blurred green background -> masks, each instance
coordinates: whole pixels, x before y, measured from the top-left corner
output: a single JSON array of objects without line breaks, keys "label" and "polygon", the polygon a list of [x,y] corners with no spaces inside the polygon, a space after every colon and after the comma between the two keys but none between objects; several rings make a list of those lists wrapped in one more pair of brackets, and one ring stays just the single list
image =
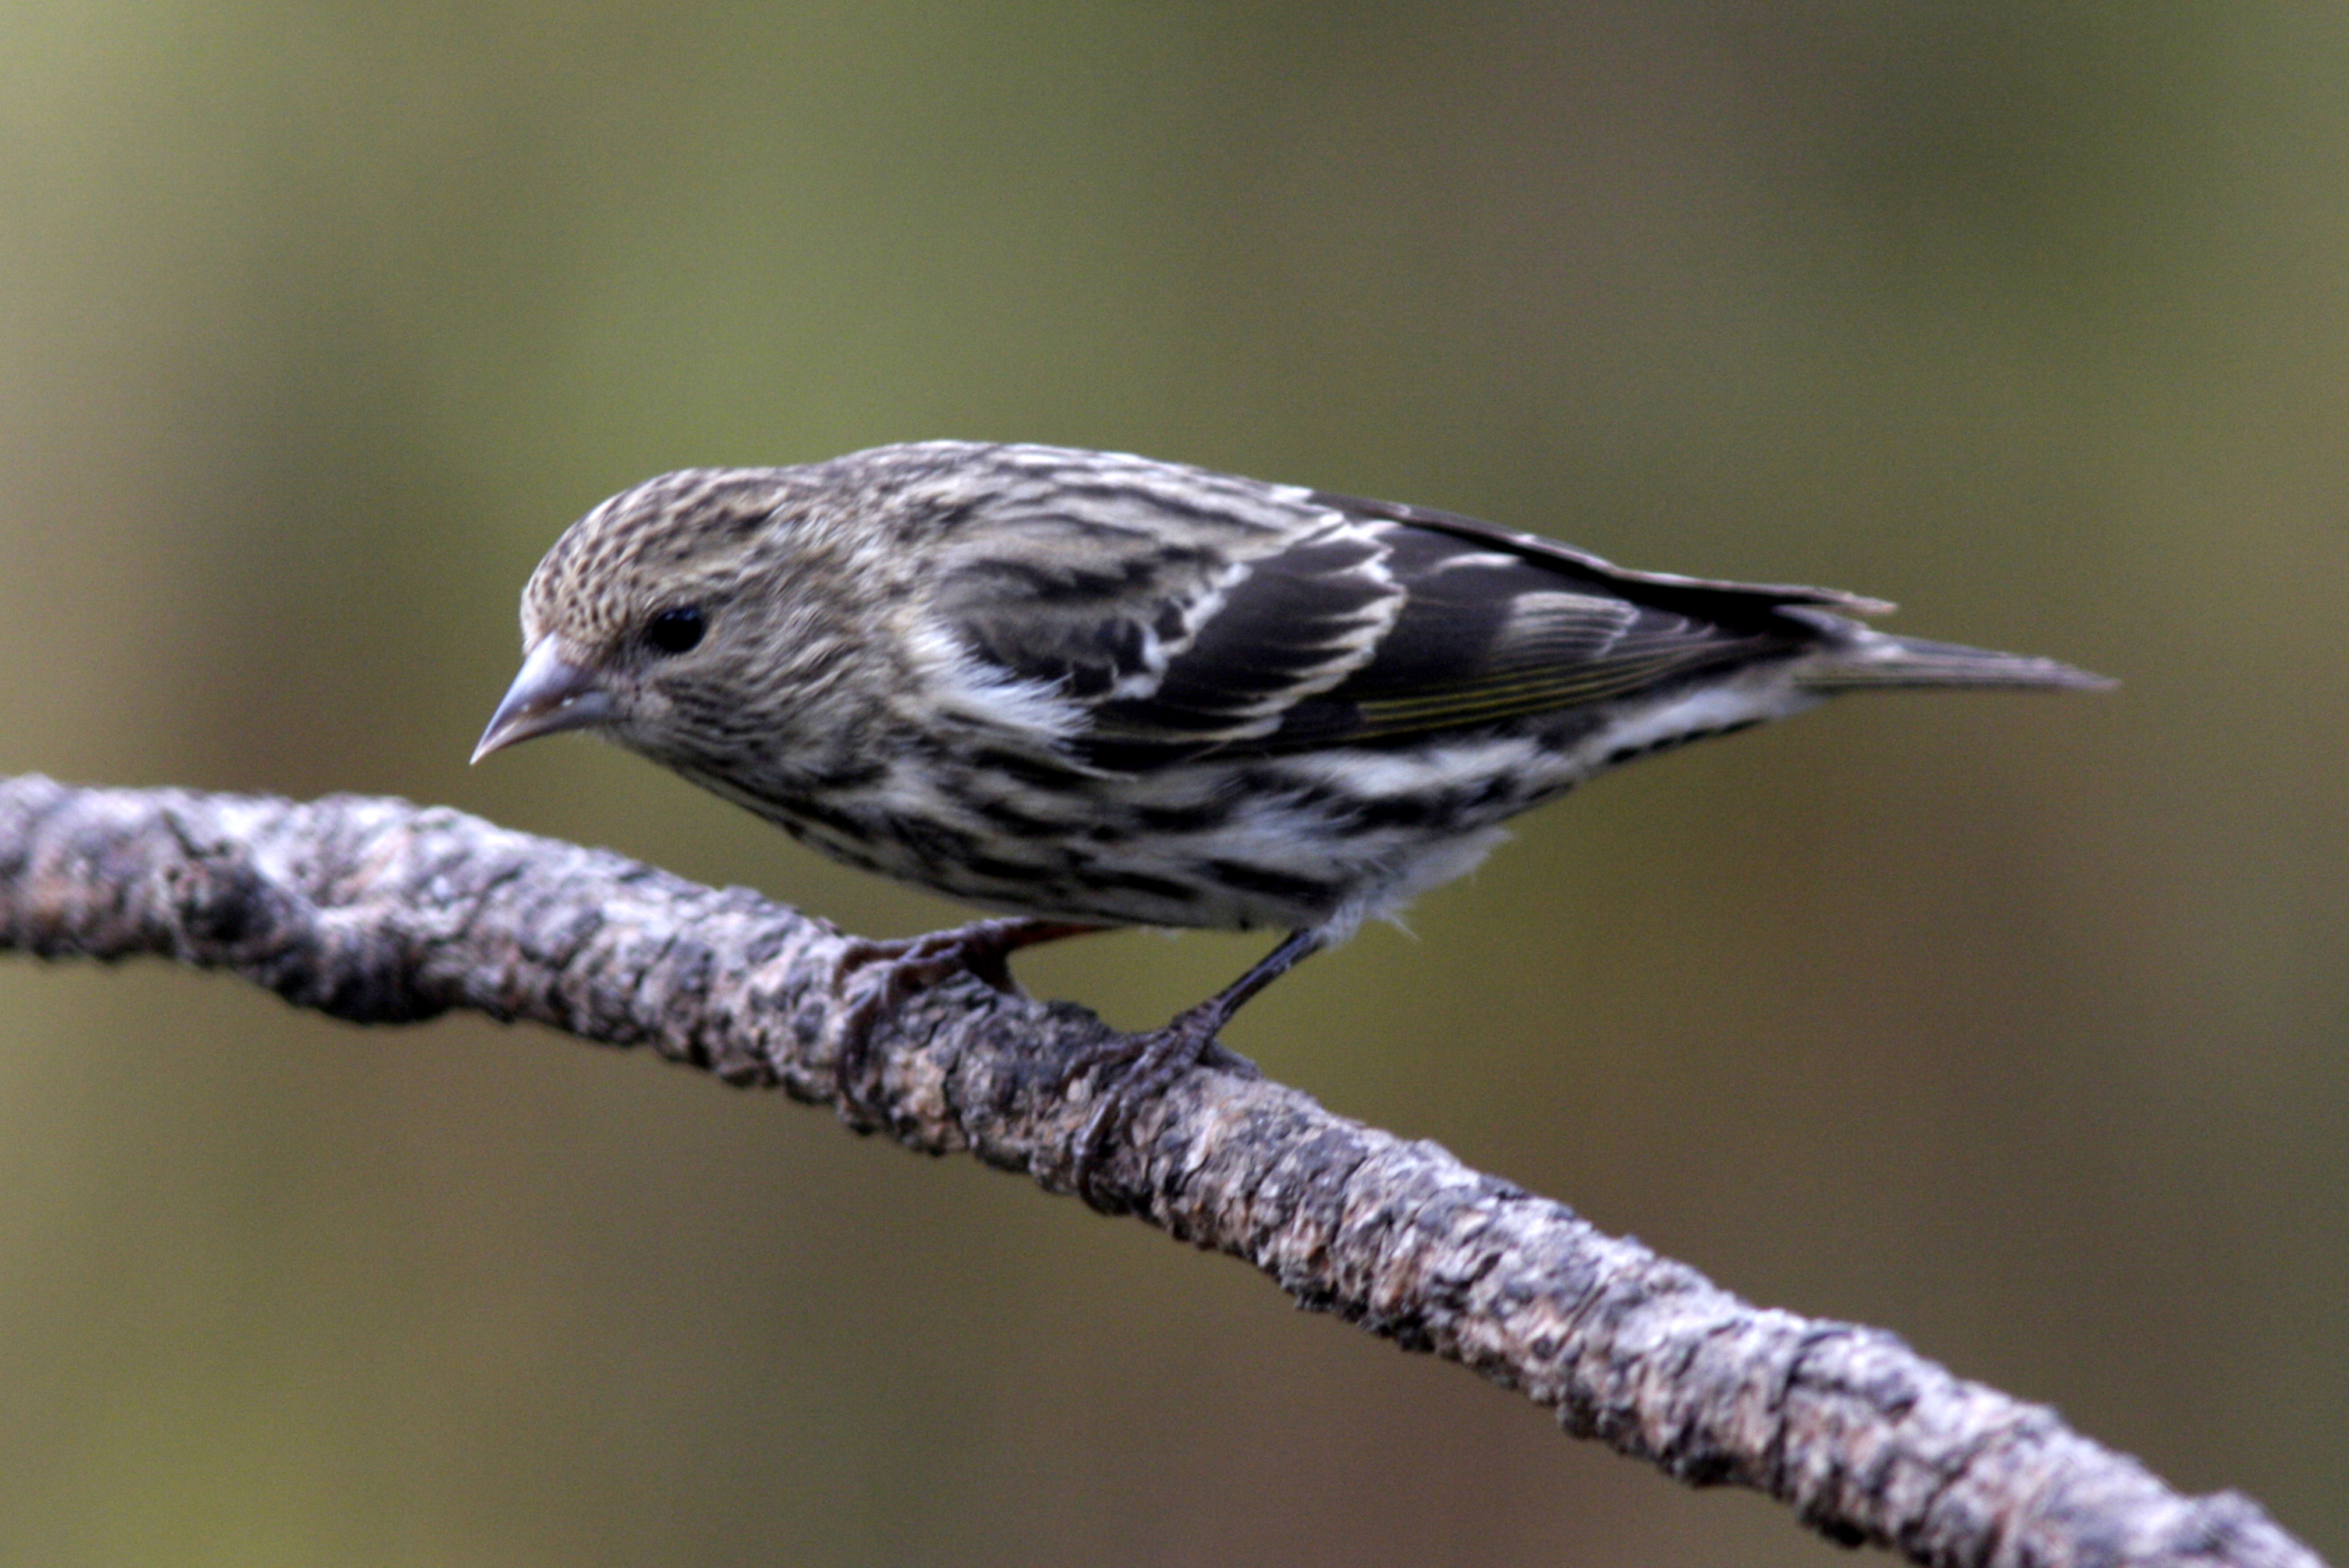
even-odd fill
[{"label": "blurred green background", "polygon": [[[2244,1488],[2322,1551],[2349,1558],[2349,998],[2342,593],[2349,526],[2349,9],[2306,4],[1132,5],[16,4],[0,15],[0,771],[286,793],[398,792],[765,890],[876,934],[955,920],[950,906],[833,868],[633,758],[575,739],[463,765],[515,659],[517,590],[562,525],[612,490],[681,464],[792,462],[902,438],[1007,438],[1114,448],[1491,516],[1659,570],[1832,583],[1903,601],[1899,630],[2066,657],[2126,678],[2113,697],[1887,696],[1642,766],[1533,819],[1484,872],[1273,989],[1232,1032],[1276,1077],[1568,1202],[1764,1303],[1889,1326],[1961,1372],[2043,1401],[2189,1489]],[[1557,1432],[1520,1400],[1290,1306],[1254,1274],[962,1161],[924,1162],[779,1099],[477,1018],[359,1033],[217,976],[0,965],[0,1561],[41,1564],[1827,1563],[1846,1559],[1754,1497],[1692,1491]],[[1262,944],[1134,933],[1037,954],[1030,983],[1141,1025],[1227,980]]]}]

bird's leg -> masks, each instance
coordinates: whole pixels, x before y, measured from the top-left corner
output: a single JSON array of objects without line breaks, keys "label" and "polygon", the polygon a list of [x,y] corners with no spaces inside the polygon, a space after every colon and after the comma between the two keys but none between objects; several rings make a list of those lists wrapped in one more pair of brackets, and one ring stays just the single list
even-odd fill
[{"label": "bird's leg", "polygon": [[998,918],[903,939],[847,938],[832,974],[832,989],[843,1001],[835,1021],[834,1070],[842,1107],[877,1122],[869,1100],[867,1078],[871,1031],[875,1022],[911,995],[961,972],[968,973],[1001,994],[1022,995],[1008,966],[1010,954],[1027,946],[1109,929],[1100,925],[1026,918]]},{"label": "bird's leg", "polygon": [[1321,932],[1309,928],[1295,932],[1221,992],[1180,1014],[1161,1028],[1138,1035],[1120,1037],[1078,1055],[1063,1066],[1062,1088],[1088,1073],[1097,1073],[1094,1109],[1074,1143],[1074,1175],[1078,1191],[1089,1204],[1101,1209],[1092,1183],[1110,1139],[1140,1105],[1159,1095],[1191,1067],[1206,1064],[1256,1075],[1254,1065],[1220,1046],[1216,1036],[1237,1009],[1273,981],[1325,944]]}]

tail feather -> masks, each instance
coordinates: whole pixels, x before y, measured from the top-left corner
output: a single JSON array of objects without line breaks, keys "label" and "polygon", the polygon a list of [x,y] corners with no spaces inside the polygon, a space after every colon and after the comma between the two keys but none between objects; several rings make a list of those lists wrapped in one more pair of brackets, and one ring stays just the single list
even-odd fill
[{"label": "tail feather", "polygon": [[1973,687],[2108,689],[2117,682],[2049,658],[2013,655],[1958,645],[1900,637],[1853,626],[1851,636],[1805,659],[1795,674],[1797,686],[1816,692],[1910,687]]}]

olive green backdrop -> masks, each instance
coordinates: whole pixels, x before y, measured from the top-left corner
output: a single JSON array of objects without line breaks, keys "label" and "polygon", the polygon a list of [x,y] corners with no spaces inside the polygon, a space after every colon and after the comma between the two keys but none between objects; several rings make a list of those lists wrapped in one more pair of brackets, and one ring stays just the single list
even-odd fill
[{"label": "olive green backdrop", "polygon": [[[2041,1400],[2189,1489],[2245,1488],[2323,1551],[2349,1556],[2349,1013],[2344,589],[2349,528],[2349,10],[2301,4],[1044,5],[12,4],[0,18],[0,767],[89,781],[406,794],[768,891],[878,934],[953,920],[949,906],[835,869],[631,757],[572,738],[463,766],[516,655],[515,594],[559,528],[609,490],[678,465],[797,461],[901,438],[994,437],[1109,447],[1487,515],[1658,570],[1827,583],[1902,601],[1899,630],[2070,657],[2127,680],[2112,697],[1882,696],[1641,766],[1536,817],[1483,872],[1274,988],[1233,1042],[1340,1111],[1442,1142],[1776,1305],[1887,1325],[1961,1371]],[[70,1564],[1813,1563],[1846,1560],[1750,1495],[1693,1492],[1557,1433],[1515,1398],[1310,1315],[1245,1270],[964,1162],[923,1162],[775,1097],[477,1018],[360,1033],[214,976],[0,963],[0,1561]],[[1133,933],[1037,955],[1035,985],[1148,1023],[1229,978],[1260,944]]]}]

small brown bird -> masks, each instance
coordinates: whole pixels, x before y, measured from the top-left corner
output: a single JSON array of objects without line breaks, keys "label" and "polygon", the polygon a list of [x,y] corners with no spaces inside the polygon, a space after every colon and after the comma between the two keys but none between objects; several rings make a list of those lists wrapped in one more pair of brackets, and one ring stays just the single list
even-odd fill
[{"label": "small brown bird", "polygon": [[[1004,955],[1027,943],[1117,925],[1278,928],[1290,934],[1234,985],[1150,1036],[1071,1069],[1123,1068],[1084,1138],[1090,1152],[1121,1110],[1200,1058],[1237,1006],[1305,955],[1475,865],[1511,817],[1624,761],[1803,710],[1838,692],[1904,686],[2097,687],[2109,683],[2057,662],[1886,635],[1853,620],[1890,606],[1827,589],[1723,583],[1625,570],[1561,544],[1451,514],[1237,478],[1135,457],[1033,446],[937,441],[887,447],[796,468],[678,470],[611,498],[569,528],[534,571],[522,599],[524,662],[474,755],[558,730],[588,727],[766,818],[827,855],[1018,917],[864,951],[895,965],[883,999],[961,963],[1007,985]],[[855,1098],[861,1061],[843,1047],[843,1091]]]}]

